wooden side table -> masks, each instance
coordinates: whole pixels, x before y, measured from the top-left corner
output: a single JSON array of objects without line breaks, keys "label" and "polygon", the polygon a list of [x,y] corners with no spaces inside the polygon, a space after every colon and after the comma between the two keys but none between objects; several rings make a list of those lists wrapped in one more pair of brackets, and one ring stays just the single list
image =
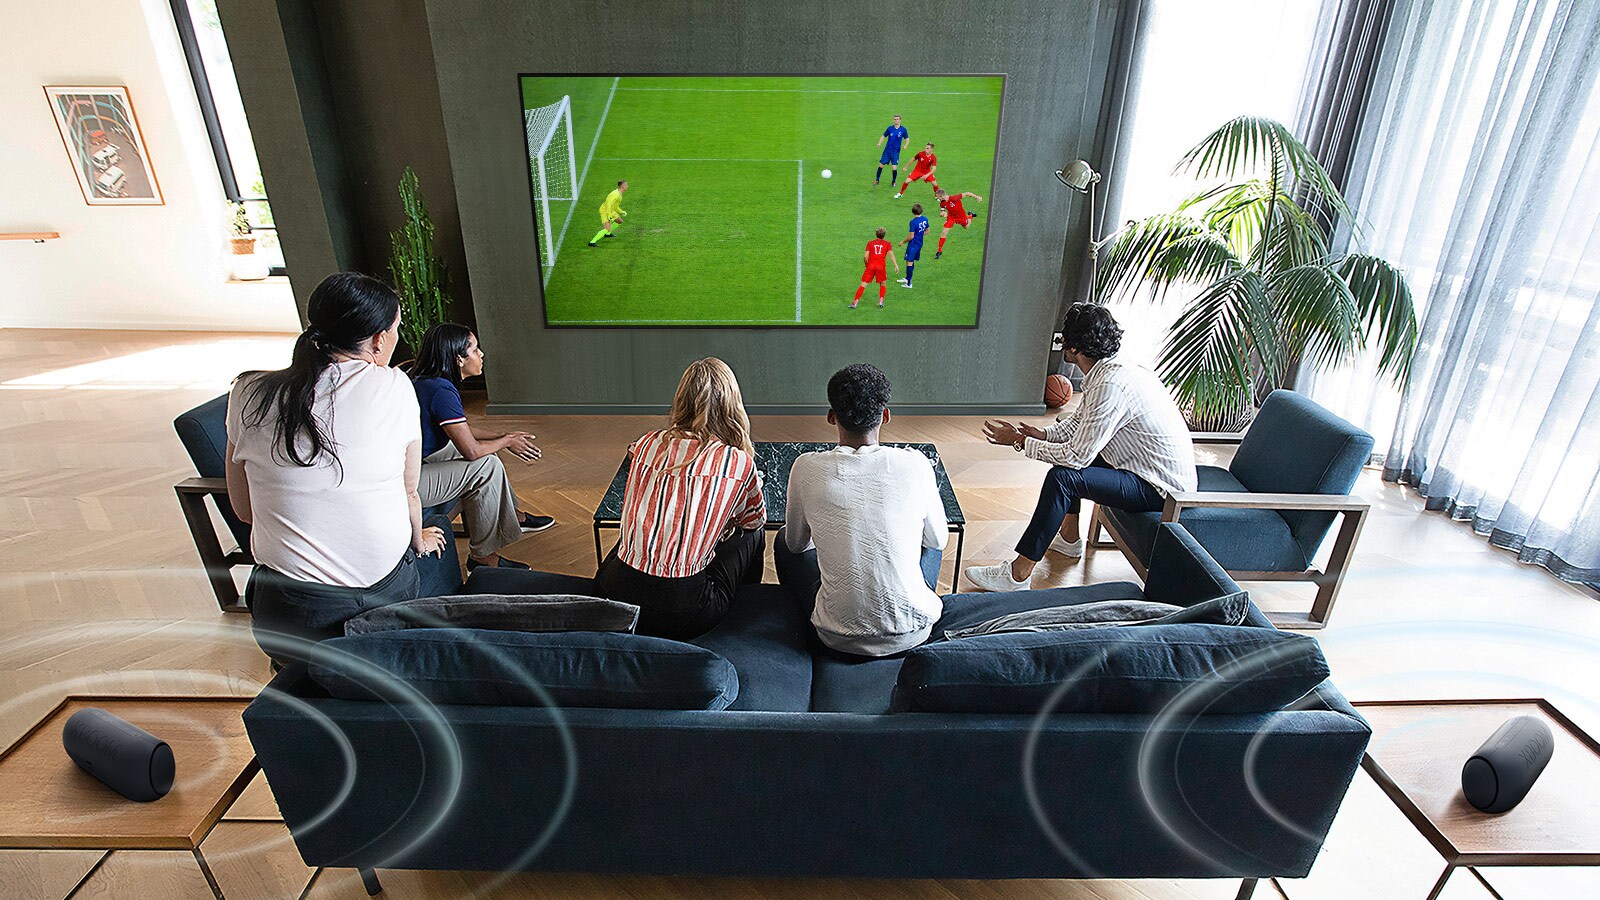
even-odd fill
[{"label": "wooden side table", "polygon": [[[1476,869],[1480,866],[1600,866],[1600,744],[1543,699],[1490,700],[1375,701],[1353,703],[1371,725],[1373,733],[1361,765],[1444,859],[1446,867],[1426,899],[1435,900],[1456,868],[1467,868],[1496,899],[1501,896]],[[1468,804],[1461,790],[1461,767],[1469,756],[1506,720],[1519,714],[1542,717],[1554,735],[1555,747],[1550,764],[1521,804],[1503,814],[1482,813]]]},{"label": "wooden side table", "polygon": [[[221,900],[223,893],[200,846],[260,768],[240,717],[249,699],[217,697],[150,696],[70,696],[0,755],[0,833],[0,849],[93,849],[106,851],[72,891],[76,893],[116,850],[177,850],[190,851],[215,896]],[[65,753],[61,740],[64,724],[73,713],[88,707],[101,707],[162,738],[172,747],[177,775],[170,793],[150,803],[129,801],[78,768]]]}]

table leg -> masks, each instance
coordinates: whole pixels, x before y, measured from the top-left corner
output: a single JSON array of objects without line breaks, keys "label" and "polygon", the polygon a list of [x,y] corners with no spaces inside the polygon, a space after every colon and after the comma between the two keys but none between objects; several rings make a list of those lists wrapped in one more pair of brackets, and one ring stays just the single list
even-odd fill
[{"label": "table leg", "polygon": [[961,566],[964,542],[965,529],[963,525],[956,529],[957,541],[951,584],[951,593],[959,593],[959,580],[961,576]]},{"label": "table leg", "polygon": [[1239,891],[1236,896],[1235,900],[1249,900],[1253,895],[1258,882],[1258,878],[1245,878],[1242,881]]},{"label": "table leg", "polygon": [[601,547],[600,526],[597,522],[594,526],[594,536],[596,560],[597,567],[603,562]]},{"label": "table leg", "polygon": [[1427,896],[1426,900],[1436,900],[1441,893],[1454,870],[1454,865],[1448,865],[1443,872]]},{"label": "table leg", "polygon": [[1502,896],[1485,878],[1476,867],[1468,866],[1467,870],[1473,875],[1495,900],[1505,900]]},{"label": "table leg", "polygon": [[199,849],[194,849],[192,852],[201,871],[213,893],[216,900],[225,900],[224,895],[210,867]]},{"label": "table leg", "polygon": [[107,850],[102,855],[96,862],[78,881],[65,896],[64,900],[71,900],[78,892],[101,868],[115,851]]}]

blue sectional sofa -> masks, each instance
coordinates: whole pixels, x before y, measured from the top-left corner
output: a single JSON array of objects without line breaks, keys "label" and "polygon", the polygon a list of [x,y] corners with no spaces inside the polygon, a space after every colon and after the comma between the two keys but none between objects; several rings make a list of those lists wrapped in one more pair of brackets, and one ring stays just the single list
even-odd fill
[{"label": "blue sectional sofa", "polygon": [[[1246,714],[891,712],[904,657],[861,661],[820,648],[790,593],[775,584],[743,589],[726,620],[693,643],[723,656],[737,670],[737,698],[725,709],[641,709],[405,704],[332,698],[298,665],[282,672],[243,714],[249,735],[301,855],[309,865],[371,869],[524,870],[723,875],[997,878],[1241,878],[1246,895],[1259,877],[1307,874],[1361,759],[1370,729],[1327,680],[1287,709]],[[1147,598],[1189,607],[1239,589],[1180,526],[1160,525],[1146,587],[1123,583],[1005,594],[950,595],[938,632],[1009,612],[1097,600]],[[517,588],[582,592],[587,579],[479,569],[467,583],[468,592],[505,593]],[[1224,628],[1272,629],[1253,606],[1244,625]]]}]

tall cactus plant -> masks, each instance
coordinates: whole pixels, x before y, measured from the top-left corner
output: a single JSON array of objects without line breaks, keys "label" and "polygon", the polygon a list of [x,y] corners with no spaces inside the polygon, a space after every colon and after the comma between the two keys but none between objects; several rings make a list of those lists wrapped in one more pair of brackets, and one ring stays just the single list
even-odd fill
[{"label": "tall cactus plant", "polygon": [[413,350],[420,346],[423,334],[433,325],[446,321],[452,303],[448,293],[449,273],[445,263],[435,253],[433,247],[434,229],[414,171],[407,166],[399,183],[399,191],[406,223],[390,235],[392,245],[389,268],[393,285],[400,298],[402,309],[401,334]]}]

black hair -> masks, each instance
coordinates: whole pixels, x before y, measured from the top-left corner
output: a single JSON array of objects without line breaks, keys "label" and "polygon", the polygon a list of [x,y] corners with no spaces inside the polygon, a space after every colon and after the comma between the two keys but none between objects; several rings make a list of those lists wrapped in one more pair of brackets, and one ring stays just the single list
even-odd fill
[{"label": "black hair", "polygon": [[860,363],[847,366],[834,374],[828,382],[827,391],[830,405],[840,426],[846,431],[858,435],[868,434],[879,426],[891,395],[891,383],[882,371],[870,364]]},{"label": "black hair", "polygon": [[1062,327],[1063,346],[1097,361],[1115,356],[1120,349],[1123,331],[1106,308],[1097,304],[1080,302],[1072,304],[1066,313]]},{"label": "black hair", "polygon": [[[392,327],[401,308],[398,296],[384,282],[356,272],[341,272],[328,276],[312,291],[307,308],[307,327],[295,341],[289,367],[260,374],[249,386],[249,402],[245,414],[251,425],[259,425],[275,412],[274,441],[281,446],[284,458],[298,466],[310,467],[325,453],[339,463],[335,446],[323,423],[313,413],[317,384],[324,369],[333,362],[335,352],[357,353],[365,340]],[[303,435],[309,447],[309,455],[301,449],[299,442]]]},{"label": "black hair", "polygon": [[461,380],[459,358],[466,356],[473,332],[465,326],[453,323],[440,323],[429,328],[422,338],[410,373],[413,380],[443,377],[459,387]]},{"label": "black hair", "polygon": [[617,184],[619,188],[625,183],[626,183],[626,179],[622,180],[618,180]]},{"label": "black hair", "polygon": [[921,215],[923,211],[923,206],[919,203],[914,203],[912,209],[913,215]]}]

